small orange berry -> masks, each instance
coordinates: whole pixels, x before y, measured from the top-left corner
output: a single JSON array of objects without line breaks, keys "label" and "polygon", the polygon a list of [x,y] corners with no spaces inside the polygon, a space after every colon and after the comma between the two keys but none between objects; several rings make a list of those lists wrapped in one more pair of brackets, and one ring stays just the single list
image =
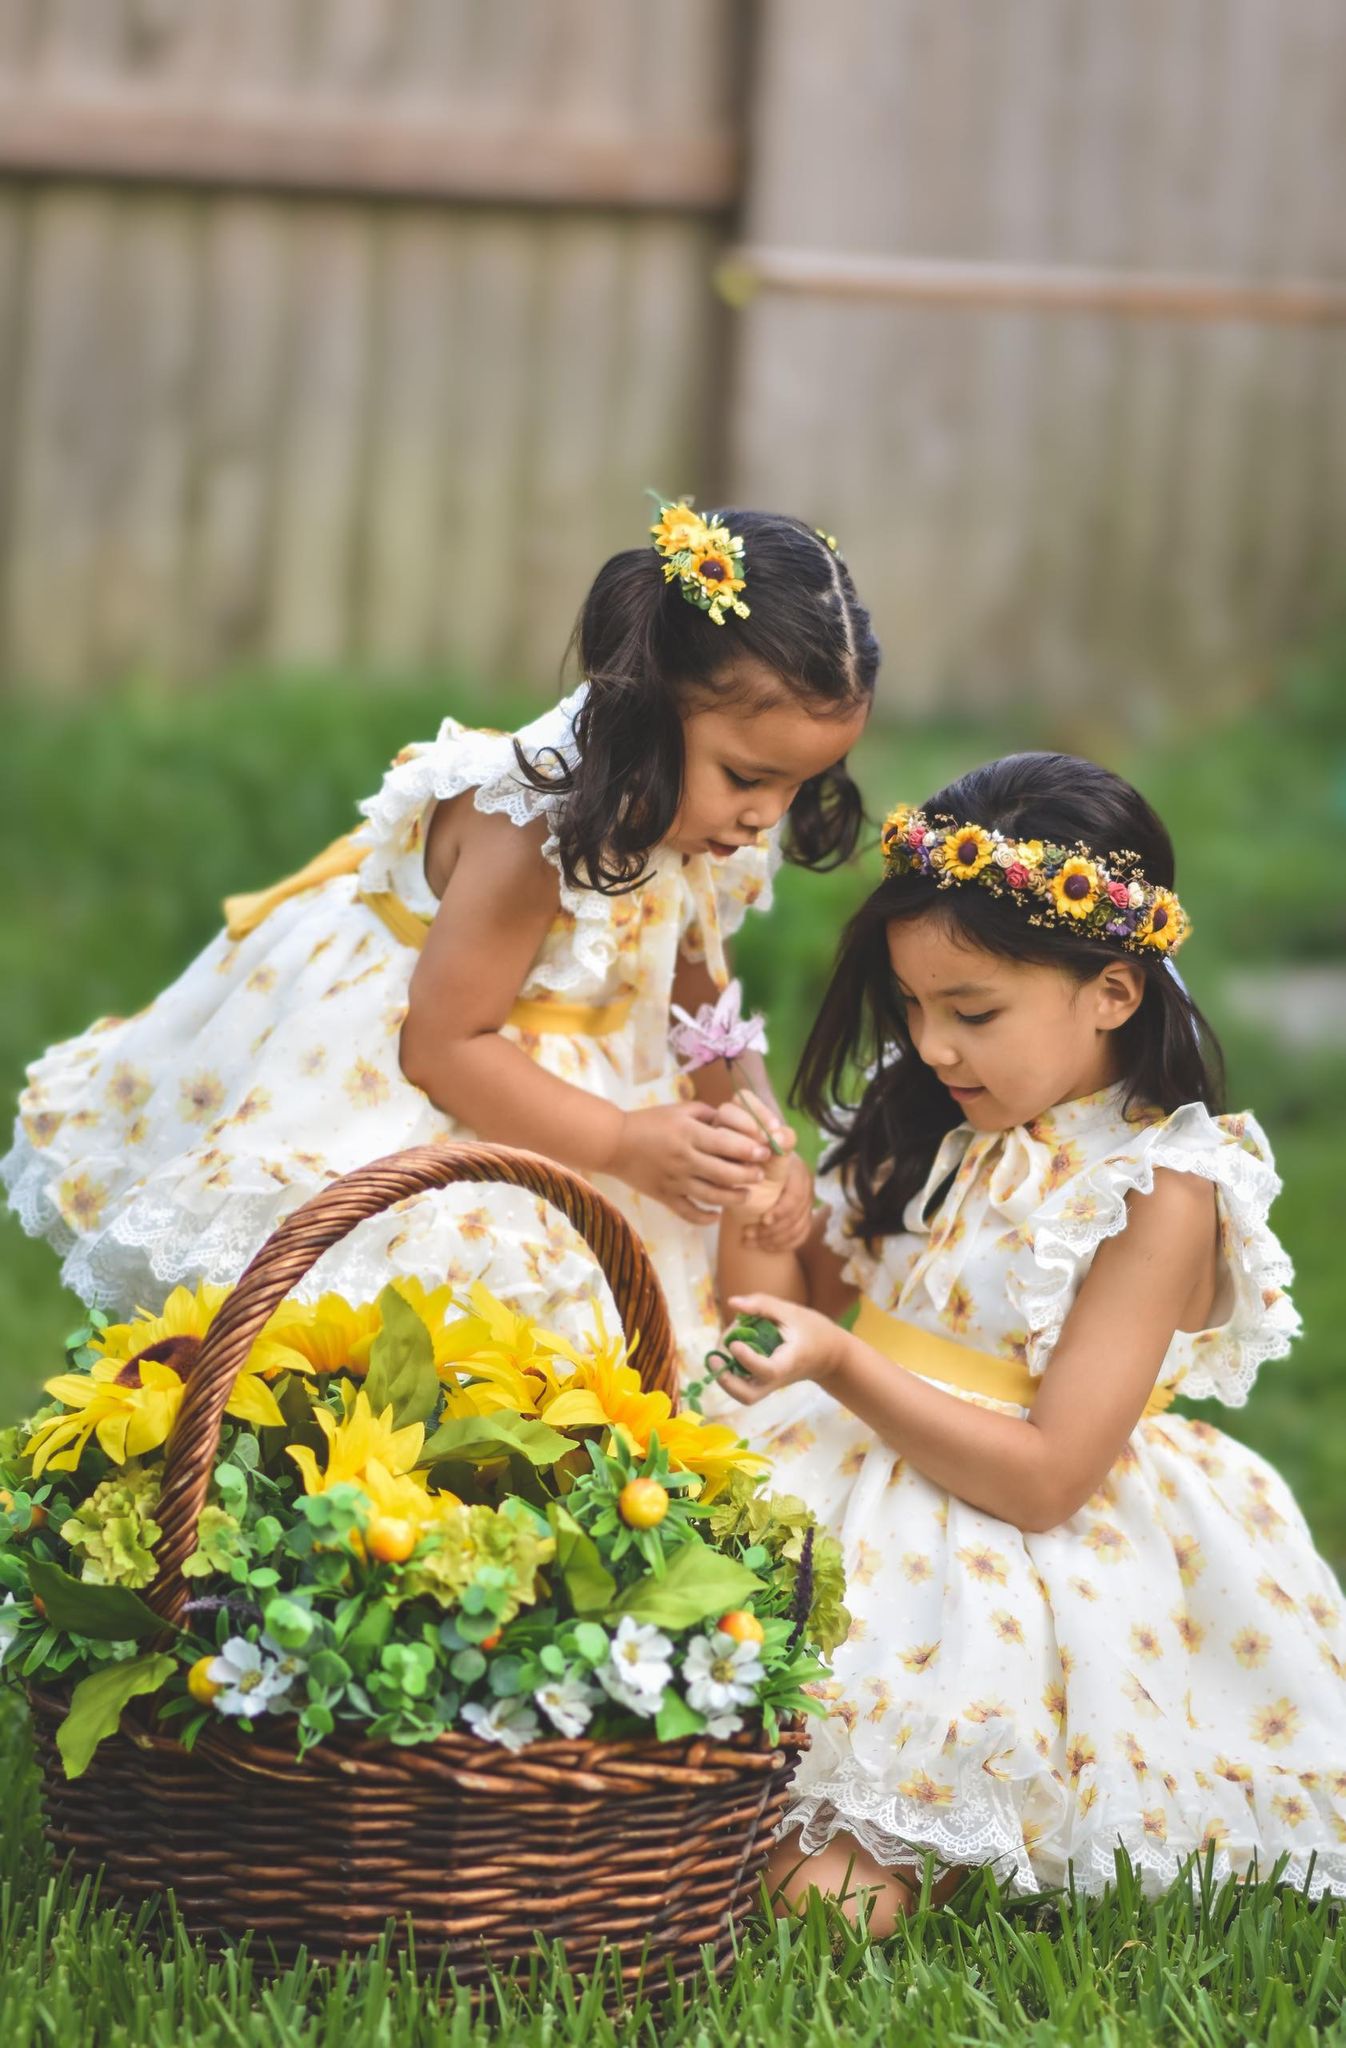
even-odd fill
[{"label": "small orange berry", "polygon": [[647,1529],[657,1526],[667,1514],[670,1496],[661,1484],[652,1478],[643,1477],[631,1480],[621,1489],[618,1506],[622,1519],[632,1528]]},{"label": "small orange berry", "polygon": [[190,1695],[201,1704],[210,1704],[225,1688],[209,1676],[209,1668],[214,1661],[214,1654],[208,1654],[195,1661],[188,1671],[187,1684]]},{"label": "small orange berry", "polygon": [[484,1650],[494,1649],[501,1640],[502,1631],[497,1630],[482,1640],[479,1647]]},{"label": "small orange berry", "polygon": [[408,1519],[376,1514],[370,1518],[365,1534],[365,1541],[369,1555],[382,1563],[401,1563],[411,1556],[418,1542],[418,1533],[414,1523]]},{"label": "small orange berry", "polygon": [[46,1605],[41,1595],[33,1594],[33,1604],[36,1611],[39,1616],[45,1619],[47,1612]]},{"label": "small orange berry", "polygon": [[765,1630],[759,1619],[748,1610],[733,1610],[723,1616],[717,1625],[719,1630],[740,1644],[745,1642],[762,1643],[765,1638]]},{"label": "small orange berry", "polygon": [[49,1519],[48,1511],[45,1505],[34,1501],[30,1508],[30,1528],[40,1528],[46,1525]]}]

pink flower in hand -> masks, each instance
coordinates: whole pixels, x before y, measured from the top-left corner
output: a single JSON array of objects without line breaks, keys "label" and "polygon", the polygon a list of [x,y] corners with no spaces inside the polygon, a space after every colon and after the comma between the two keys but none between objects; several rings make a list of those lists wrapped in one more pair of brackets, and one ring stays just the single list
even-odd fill
[{"label": "pink flower in hand", "polygon": [[670,1031],[670,1042],[684,1072],[692,1072],[721,1058],[729,1062],[750,1051],[766,1054],[767,1042],[763,1018],[759,1014],[745,1018],[741,1015],[742,989],[736,978],[729,983],[715,1003],[700,1006],[694,1018],[678,1005],[672,1005],[672,1014],[678,1021]]}]

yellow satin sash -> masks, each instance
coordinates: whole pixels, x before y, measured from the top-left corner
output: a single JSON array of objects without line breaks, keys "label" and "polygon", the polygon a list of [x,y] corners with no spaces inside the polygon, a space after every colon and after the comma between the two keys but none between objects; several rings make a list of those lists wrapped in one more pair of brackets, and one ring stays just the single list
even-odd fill
[{"label": "yellow satin sash", "polygon": [[[919,1376],[1014,1405],[1031,1408],[1040,1384],[1023,1364],[996,1355],[985,1353],[900,1319],[878,1308],[869,1296],[862,1296],[853,1333],[883,1356]],[[1143,1417],[1155,1416],[1168,1408],[1177,1390],[1173,1385],[1156,1385],[1145,1405]]]},{"label": "yellow satin sash", "polygon": [[[252,933],[277,906],[334,878],[357,873],[370,848],[352,832],[335,841],[300,870],[263,890],[226,898],[223,906],[228,936],[236,942]],[[634,999],[629,994],[606,1004],[592,1005],[548,999],[519,999],[512,1007],[506,1023],[522,1031],[598,1037],[621,1031],[630,1019]],[[418,951],[424,946],[430,919],[414,911],[393,892],[358,892],[357,899],[376,915],[398,942]]]}]

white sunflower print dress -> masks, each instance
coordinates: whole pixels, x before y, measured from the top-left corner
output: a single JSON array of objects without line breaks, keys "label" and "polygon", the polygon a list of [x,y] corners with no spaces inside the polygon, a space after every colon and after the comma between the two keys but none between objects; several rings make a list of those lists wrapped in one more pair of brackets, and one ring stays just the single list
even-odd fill
[{"label": "white sunflower print dress", "polygon": [[[63,1256],[63,1278],[84,1299],[122,1316],[138,1305],[156,1306],[177,1283],[231,1283],[284,1216],[342,1173],[396,1149],[473,1133],[454,1123],[400,1073],[399,1041],[415,954],[361,898],[389,895],[423,919],[437,908],[422,867],[426,824],[436,802],[471,791],[477,808],[524,823],[549,815],[549,800],[520,780],[511,737],[445,720],[435,741],[406,747],[362,810],[360,867],[284,900],[241,942],[222,934],[139,1016],[103,1019],[81,1036],[52,1048],[30,1069],[11,1148],[0,1169],[24,1229],[49,1238]],[[629,1001],[626,1023],[603,1037],[504,1029],[547,1071],[628,1111],[689,1095],[669,1048],[670,998],[679,957],[704,958],[717,978],[725,974],[723,941],[751,907],[768,908],[778,851],[767,838],[720,863],[656,849],[641,887],[617,898],[560,884],[560,909],[520,991],[521,999],[598,1007]],[[326,1289],[369,1300],[397,1273],[464,1285],[478,1279],[517,1307],[575,1335],[591,1327],[590,1300],[597,1291],[611,1330],[614,1309],[586,1248],[560,1216],[523,1191],[472,1187],[418,1197],[365,1224],[323,1258],[297,1291],[310,1299]],[[619,1183],[595,1178],[642,1236],[658,1270],[689,1370],[716,1339],[712,1236]],[[518,734],[530,758],[549,748],[570,757],[583,687]]]},{"label": "white sunflower print dress", "polygon": [[[1346,1630],[1341,1593],[1286,1485],[1262,1459],[1206,1422],[1167,1411],[1140,1423],[1102,1488],[1068,1521],[1046,1533],[1025,1533],[929,1483],[832,1398],[813,1385],[790,1388],[755,1412],[754,1445],[773,1456],[773,1487],[803,1495],[843,1542],[854,1625],[825,1688],[831,1709],[800,1769],[783,1829],[801,1828],[806,1850],[844,1829],[890,1866],[931,1850],[943,1867],[988,1865],[1025,1891],[1074,1881],[1093,1892],[1111,1882],[1119,1843],[1153,1890],[1169,1883],[1190,1851],[1211,1850],[1217,1873],[1267,1871],[1283,1856],[1289,1882],[1346,1893]],[[1243,1405],[1261,1362],[1284,1355],[1299,1323],[1285,1291],[1291,1268],[1266,1220],[1279,1184],[1264,1135],[1251,1115],[1211,1116],[1198,1104],[1128,1122],[1112,1088],[1000,1134],[949,1133],[898,1234],[873,1258],[844,1234],[847,1203],[834,1175],[823,1179],[831,1245],[849,1261],[849,1277],[881,1310],[1042,1373],[1099,1243],[1125,1227],[1127,1194],[1151,1190],[1156,1167],[1200,1175],[1215,1186],[1224,1262],[1216,1328],[1175,1337],[1159,1378],[1187,1395]],[[950,1174],[953,1184],[928,1223],[924,1211]]]}]

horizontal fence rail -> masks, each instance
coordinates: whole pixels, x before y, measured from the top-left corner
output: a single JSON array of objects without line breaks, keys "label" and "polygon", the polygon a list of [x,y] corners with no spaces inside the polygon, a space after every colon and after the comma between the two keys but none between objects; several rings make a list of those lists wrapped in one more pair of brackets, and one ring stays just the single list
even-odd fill
[{"label": "horizontal fence rail", "polygon": [[1006,263],[875,256],[790,248],[745,246],[732,250],[717,267],[716,287],[728,304],[741,308],[761,291],[990,311],[1023,310],[1191,320],[1231,320],[1306,325],[1346,323],[1346,287],[1319,280],[1263,280]]}]

